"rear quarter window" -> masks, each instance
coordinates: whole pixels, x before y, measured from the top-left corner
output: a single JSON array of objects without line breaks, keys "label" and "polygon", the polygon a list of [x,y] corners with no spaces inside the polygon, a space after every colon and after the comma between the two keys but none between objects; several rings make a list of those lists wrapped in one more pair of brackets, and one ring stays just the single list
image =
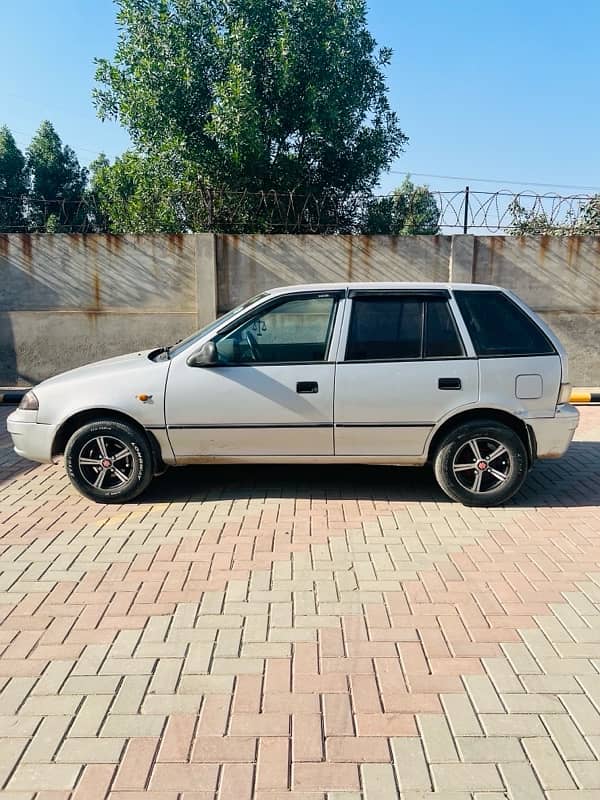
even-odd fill
[{"label": "rear quarter window", "polygon": [[477,355],[481,357],[496,357],[548,355],[557,353],[554,346],[545,334],[531,318],[503,292],[456,290],[454,295],[472,340]]}]

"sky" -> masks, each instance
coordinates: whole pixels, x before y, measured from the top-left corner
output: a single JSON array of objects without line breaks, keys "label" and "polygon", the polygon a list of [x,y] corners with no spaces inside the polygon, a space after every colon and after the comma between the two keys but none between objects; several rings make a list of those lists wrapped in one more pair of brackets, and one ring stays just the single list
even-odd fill
[{"label": "sky", "polygon": [[[391,191],[409,172],[415,181],[446,192],[468,185],[481,192],[507,189],[574,194],[600,189],[600,104],[598,100],[600,5],[596,0],[581,0],[576,6],[559,0],[489,0],[485,2],[434,0],[407,3],[400,0],[369,0],[369,26],[380,45],[390,46],[395,54],[387,74],[391,103],[410,142],[388,175],[382,176],[381,192]],[[0,0],[0,124],[7,124],[23,149],[43,119],[51,119],[64,142],[72,146],[85,165],[102,150],[112,159],[128,147],[128,133],[116,124],[99,121],[90,98],[94,83],[94,57],[111,57],[116,43],[115,8],[111,0]]]}]

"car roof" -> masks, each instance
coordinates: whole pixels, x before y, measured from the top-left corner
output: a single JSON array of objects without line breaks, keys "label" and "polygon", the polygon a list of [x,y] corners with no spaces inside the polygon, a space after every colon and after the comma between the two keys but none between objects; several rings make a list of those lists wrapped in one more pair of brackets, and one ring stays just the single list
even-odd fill
[{"label": "car roof", "polygon": [[283,294],[293,292],[312,292],[338,290],[374,290],[386,290],[393,291],[404,290],[465,289],[483,291],[506,291],[500,287],[483,284],[430,282],[340,282],[336,283],[302,284],[273,288],[269,294]]}]

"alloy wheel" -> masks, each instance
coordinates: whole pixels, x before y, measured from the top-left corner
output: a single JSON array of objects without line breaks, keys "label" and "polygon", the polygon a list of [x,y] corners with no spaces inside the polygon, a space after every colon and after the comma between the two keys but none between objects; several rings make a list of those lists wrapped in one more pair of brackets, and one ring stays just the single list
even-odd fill
[{"label": "alloy wheel", "polygon": [[113,436],[101,435],[92,438],[84,444],[79,454],[78,463],[81,474],[87,483],[96,489],[105,490],[112,490],[120,488],[129,482],[134,474],[135,464],[133,451],[125,442]]},{"label": "alloy wheel", "polygon": [[474,493],[484,493],[493,491],[503,484],[509,479],[512,468],[511,459],[507,447],[497,440],[487,437],[476,437],[464,443],[457,451],[452,462],[452,471],[459,484],[465,489]]}]

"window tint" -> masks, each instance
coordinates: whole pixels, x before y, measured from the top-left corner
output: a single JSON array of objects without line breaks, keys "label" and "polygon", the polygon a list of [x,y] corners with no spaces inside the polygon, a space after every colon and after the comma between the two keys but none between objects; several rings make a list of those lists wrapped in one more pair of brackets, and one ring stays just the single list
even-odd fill
[{"label": "window tint", "polygon": [[422,344],[424,304],[422,300],[405,297],[358,296],[353,299],[352,312],[346,356],[348,361],[403,359],[419,359],[422,354]]},{"label": "window tint", "polygon": [[431,301],[427,302],[426,319],[425,358],[442,358],[463,357],[464,351],[448,303],[444,301]]},{"label": "window tint", "polygon": [[292,363],[312,361],[321,361],[325,359],[334,317],[334,310],[338,300],[332,296],[290,298],[257,314],[234,331],[215,341],[220,363],[244,364],[257,363]]},{"label": "window tint", "polygon": [[480,356],[512,356],[553,354],[555,350],[552,344],[529,316],[501,292],[479,291],[455,291],[455,297],[473,342],[476,353]]}]

